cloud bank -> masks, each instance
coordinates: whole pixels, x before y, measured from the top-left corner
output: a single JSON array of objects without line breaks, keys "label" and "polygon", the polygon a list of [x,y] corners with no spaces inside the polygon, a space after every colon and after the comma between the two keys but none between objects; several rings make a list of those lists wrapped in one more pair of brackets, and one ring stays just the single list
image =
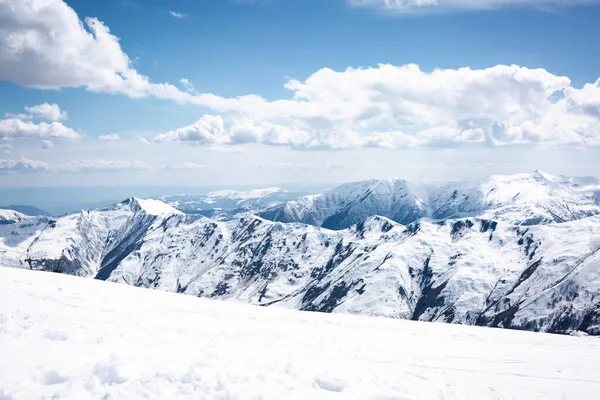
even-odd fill
[{"label": "cloud bank", "polygon": [[54,165],[44,162],[30,159],[23,157],[16,159],[0,159],[0,171],[5,172],[43,172],[66,173],[82,173],[133,170],[143,170],[152,169],[149,165],[143,162],[137,161],[107,160],[98,159],[82,160],[78,160],[60,164]]},{"label": "cloud bank", "polygon": [[433,12],[455,11],[462,10],[491,10],[509,6],[518,7],[564,7],[600,3],[598,0],[490,0],[347,0],[347,4],[354,7],[366,7],[375,8],[387,12],[398,14],[415,14]]},{"label": "cloud bank", "polygon": [[[325,68],[315,72],[305,80],[291,80],[284,85],[290,91],[290,97],[271,101],[255,95],[227,98],[208,93],[196,93],[188,80],[182,80],[183,90],[169,83],[152,83],[149,78],[138,73],[106,25],[93,17],[83,20],[62,0],[2,0],[0,4],[0,78],[25,86],[52,89],[67,87],[82,87],[89,91],[121,94],[134,98],[151,97],[206,107],[211,111],[190,125],[173,129],[156,136],[154,142],[179,142],[207,146],[226,146],[249,143],[292,147],[296,149],[345,149],[367,147],[400,148],[434,148],[464,146],[534,144],[561,146],[590,146],[600,144],[600,79],[579,89],[571,86],[570,78],[556,75],[543,69],[532,69],[515,65],[502,65],[476,70],[467,68],[426,71],[413,64],[398,66],[384,64],[369,68],[349,68],[340,72]],[[353,6],[374,6],[398,11],[427,7],[450,8],[489,8],[518,3],[506,0],[349,0]],[[35,124],[16,118],[0,121],[0,136],[33,136],[46,139],[77,134],[57,122]],[[523,0],[518,4],[559,4],[557,0]]]},{"label": "cloud bank", "polygon": [[256,143],[291,146],[298,149],[340,149],[366,147],[401,148],[434,147],[455,147],[461,145],[504,145],[527,144],[570,145],[600,145],[600,80],[581,89],[572,88],[569,78],[555,75],[545,70],[503,65],[477,70],[467,68],[424,71],[416,65],[380,65],[374,68],[349,68],[344,71],[319,70],[304,81],[291,80],[284,86],[293,93],[291,99],[268,102],[259,98],[240,105],[238,110],[225,116],[206,114],[193,124],[166,132],[155,137],[156,142],[177,141],[196,145]]}]

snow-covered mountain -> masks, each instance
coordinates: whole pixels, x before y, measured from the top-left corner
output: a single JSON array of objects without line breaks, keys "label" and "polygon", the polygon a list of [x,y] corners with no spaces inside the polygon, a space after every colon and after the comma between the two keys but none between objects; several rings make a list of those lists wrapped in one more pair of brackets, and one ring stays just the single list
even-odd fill
[{"label": "snow-covered mountain", "polygon": [[9,205],[7,206],[0,206],[0,209],[5,210],[12,210],[28,216],[50,216],[50,214],[46,211],[36,207],[28,205]]},{"label": "snow-covered mountain", "polygon": [[532,173],[503,176],[498,174],[482,180],[441,184],[414,185],[403,180],[373,180],[346,184],[318,194],[299,198],[257,213],[262,217],[273,221],[290,222],[300,222],[332,229],[345,229],[372,215],[384,216],[403,224],[410,223],[424,217],[439,219],[473,216],[507,222],[516,225],[531,225],[569,221],[600,214],[600,181],[595,178],[577,178],[551,175],[536,171]]},{"label": "snow-covered mountain", "polygon": [[36,399],[173,399],[184,400],[209,399],[262,400],[303,399],[395,400],[406,399],[498,399],[531,400],[596,399],[600,390],[600,342],[597,338],[561,336],[443,324],[315,313],[306,313],[213,301],[56,274],[47,274],[0,267],[0,396],[3,400]]},{"label": "snow-covered mountain", "polygon": [[369,216],[378,215],[384,216],[401,223],[411,223],[429,214],[429,208],[427,198],[427,193],[423,188],[403,180],[371,180],[345,184],[318,194],[301,197],[263,211],[257,215],[270,220],[284,222],[300,222],[332,229],[344,229],[358,223]]},{"label": "snow-covered mountain", "polygon": [[[600,217],[593,212],[571,213],[572,221],[547,223],[527,226],[485,218],[487,212],[455,211],[472,215],[433,220],[426,218],[407,224],[400,224],[385,217],[368,215],[383,204],[391,209],[412,204],[416,209],[428,211],[430,207],[410,184],[387,181],[381,185],[372,180],[365,189],[369,194],[363,203],[372,211],[358,209],[360,203],[348,202],[348,212],[339,221],[361,214],[364,220],[346,229],[334,230],[298,223],[272,222],[247,213],[227,221],[217,221],[197,215],[186,215],[157,200],[129,199],[110,208],[81,212],[54,219],[37,217],[0,225],[0,248],[11,250],[0,253],[0,265],[26,268],[25,255],[29,254],[35,265],[51,269],[59,264],[66,273],[196,296],[304,310],[367,315],[557,332],[577,330],[600,335]],[[580,198],[574,201],[548,184],[538,185],[533,179],[534,189],[551,186],[553,196],[562,196],[571,209],[593,209],[594,199],[587,197],[596,182],[564,179],[558,184],[570,187]],[[503,207],[513,208],[502,217],[517,215],[514,200],[499,196],[494,200],[499,208],[490,208],[495,214]],[[396,193],[393,203],[373,193]],[[533,198],[544,206],[546,197],[538,193]],[[505,178],[508,188],[522,177]],[[447,198],[448,190],[440,190],[439,199]],[[529,183],[519,183],[522,192]],[[347,190],[353,197],[357,191]]]},{"label": "snow-covered mountain", "polygon": [[19,212],[13,210],[7,209],[0,209],[0,225],[7,224],[11,224],[17,222],[22,221],[28,218],[28,216]]},{"label": "snow-covered mountain", "polygon": [[255,189],[247,191],[225,190],[211,192],[204,195],[166,195],[156,197],[160,200],[183,212],[191,214],[199,214],[219,219],[227,219],[239,213],[248,211],[255,212],[275,206],[304,195],[304,193],[289,192],[281,188],[271,187],[273,188]]},{"label": "snow-covered mountain", "polygon": [[489,178],[470,182],[454,183],[432,187],[429,193],[429,197],[433,218],[446,218],[463,215],[481,215],[488,219],[500,220],[517,225],[530,225],[565,222],[579,219],[588,216],[600,214],[600,180],[591,177],[577,178],[551,175],[538,171],[528,174],[504,175],[496,175]]}]

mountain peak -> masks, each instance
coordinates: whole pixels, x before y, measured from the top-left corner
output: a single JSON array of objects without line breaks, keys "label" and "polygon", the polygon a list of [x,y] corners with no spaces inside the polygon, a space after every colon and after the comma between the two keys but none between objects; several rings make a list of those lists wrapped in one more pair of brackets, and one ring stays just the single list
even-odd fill
[{"label": "mountain peak", "polygon": [[134,197],[130,197],[122,203],[128,204],[140,210],[142,210],[148,214],[158,216],[162,215],[183,214],[182,212],[177,210],[169,205],[159,200],[151,199],[142,199]]}]

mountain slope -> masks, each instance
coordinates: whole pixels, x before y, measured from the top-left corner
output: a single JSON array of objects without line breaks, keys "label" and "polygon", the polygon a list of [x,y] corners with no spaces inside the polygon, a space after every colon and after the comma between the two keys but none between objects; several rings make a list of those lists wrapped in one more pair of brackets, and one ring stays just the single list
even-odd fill
[{"label": "mountain slope", "polygon": [[600,181],[595,178],[574,178],[550,175],[536,170],[534,173],[503,176],[498,174],[478,181],[452,183],[434,187],[429,192],[433,218],[441,219],[468,214],[476,214],[489,219],[500,220],[517,225],[532,225],[565,222],[600,214]]},{"label": "mountain slope", "polygon": [[19,212],[13,210],[7,209],[0,209],[0,225],[6,225],[11,224],[25,220],[29,217],[28,216]]},{"label": "mountain slope", "polygon": [[55,398],[84,399],[293,399],[432,399],[591,399],[600,392],[600,380],[596,368],[600,361],[600,343],[596,338],[572,337],[395,320],[298,312],[225,303],[168,294],[61,275],[0,268],[0,397],[9,400]]},{"label": "mountain slope", "polygon": [[108,253],[128,239],[138,229],[138,235],[146,235],[146,225],[150,222],[160,221],[172,215],[180,215],[180,212],[165,204],[154,200],[144,200],[131,198],[123,202],[108,208],[89,211],[85,210],[58,218],[38,217],[28,217],[23,220],[12,220],[10,224],[0,225],[0,247],[9,250],[4,259],[0,259],[4,266],[29,267],[24,258],[31,257],[34,267],[54,269],[58,266],[67,273],[82,276],[89,276],[97,273]]},{"label": "mountain slope", "polygon": [[521,227],[479,218],[467,218],[443,221],[424,220],[405,226],[382,217],[371,217],[346,230],[334,231],[301,224],[274,223],[249,214],[226,222],[182,214],[174,211],[153,215],[144,210],[142,201],[131,199],[111,208],[74,214],[55,220],[33,219],[0,227],[1,247],[13,250],[0,255],[1,265],[27,267],[16,251],[28,252],[36,265],[61,266],[67,273],[197,296],[313,311],[357,314],[565,333],[575,329],[600,334],[600,252],[600,215],[560,224]]},{"label": "mountain slope", "polygon": [[51,214],[39,208],[33,206],[27,205],[10,205],[8,206],[0,206],[0,209],[17,211],[18,212],[30,216],[49,216]]}]

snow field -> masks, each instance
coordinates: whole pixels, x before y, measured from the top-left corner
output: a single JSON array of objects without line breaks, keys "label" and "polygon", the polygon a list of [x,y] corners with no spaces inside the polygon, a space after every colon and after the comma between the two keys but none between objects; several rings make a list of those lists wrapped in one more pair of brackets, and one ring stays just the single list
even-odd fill
[{"label": "snow field", "polygon": [[264,308],[207,300],[63,275],[0,267],[0,400],[42,399],[387,399],[592,399],[600,394],[600,340],[592,337],[574,337],[494,329],[331,314],[307,313],[274,308]]}]

